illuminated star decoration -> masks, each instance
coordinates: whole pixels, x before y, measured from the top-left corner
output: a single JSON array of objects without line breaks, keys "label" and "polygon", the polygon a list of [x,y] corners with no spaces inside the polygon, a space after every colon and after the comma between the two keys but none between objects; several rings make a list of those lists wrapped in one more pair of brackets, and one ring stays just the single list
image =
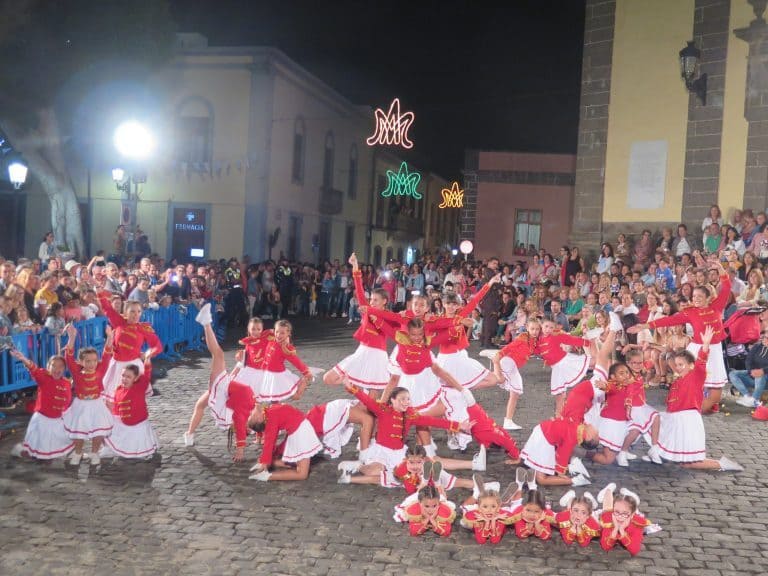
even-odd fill
[{"label": "illuminated star decoration", "polygon": [[375,109],[375,115],[376,125],[374,134],[366,140],[368,146],[381,145],[394,145],[409,149],[413,147],[413,143],[408,138],[408,131],[415,118],[414,112],[400,113],[400,103],[399,98],[395,98],[392,102],[387,113],[380,108]]},{"label": "illuminated star decoration", "polygon": [[441,192],[443,199],[442,203],[437,208],[463,208],[463,202],[464,190],[459,188],[458,182],[453,182],[451,189],[443,188]]},{"label": "illuminated star decoration", "polygon": [[416,189],[421,179],[421,175],[417,172],[409,172],[406,162],[402,162],[397,173],[391,170],[386,171],[388,182],[387,188],[381,192],[382,197],[399,196],[411,196],[415,199],[422,199],[422,194]]}]

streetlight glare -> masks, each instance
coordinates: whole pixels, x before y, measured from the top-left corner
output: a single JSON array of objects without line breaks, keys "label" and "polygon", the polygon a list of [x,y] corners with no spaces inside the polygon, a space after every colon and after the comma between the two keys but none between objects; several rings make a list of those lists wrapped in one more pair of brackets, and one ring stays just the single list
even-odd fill
[{"label": "streetlight glare", "polygon": [[145,126],[135,121],[130,121],[122,124],[116,129],[114,136],[114,144],[120,154],[129,158],[143,159],[148,157],[154,151],[156,143],[152,134]]},{"label": "streetlight glare", "polygon": [[19,189],[26,181],[28,171],[28,167],[24,164],[20,162],[13,162],[8,167],[9,178],[15,189]]}]

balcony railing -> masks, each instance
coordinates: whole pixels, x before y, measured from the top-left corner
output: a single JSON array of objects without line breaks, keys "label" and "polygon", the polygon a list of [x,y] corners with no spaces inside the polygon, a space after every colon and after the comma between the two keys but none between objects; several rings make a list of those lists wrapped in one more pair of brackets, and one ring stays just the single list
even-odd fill
[{"label": "balcony railing", "polygon": [[323,186],[320,189],[319,212],[323,215],[337,215],[341,213],[343,209],[343,191]]}]

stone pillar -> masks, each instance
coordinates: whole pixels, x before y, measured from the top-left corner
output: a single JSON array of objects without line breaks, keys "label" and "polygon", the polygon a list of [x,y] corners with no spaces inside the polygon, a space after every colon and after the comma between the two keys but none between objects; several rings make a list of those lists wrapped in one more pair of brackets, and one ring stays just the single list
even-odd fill
[{"label": "stone pillar", "polygon": [[744,195],[744,207],[756,210],[765,210],[767,206],[766,196],[768,195],[768,26],[763,16],[766,6],[766,0],[749,0],[755,12],[755,18],[748,27],[734,30],[735,35],[749,44],[748,70],[745,103],[745,118],[748,122],[747,156]]},{"label": "stone pillar", "polygon": [[597,252],[601,241],[604,193],[604,184],[609,108],[612,55],[616,0],[587,0],[586,5],[578,141],[573,214],[571,225],[570,242],[580,247],[584,253]]},{"label": "stone pillar", "polygon": [[[459,221],[459,241],[468,240],[475,242],[477,208],[478,186],[479,152],[475,150],[467,150],[465,154],[465,167],[463,171],[464,181],[464,200]],[[510,224],[514,227],[514,221]]]},{"label": "stone pillar", "polygon": [[723,107],[727,46],[729,30],[730,0],[696,0],[694,17],[693,40],[701,52],[699,74],[707,74],[707,88],[706,105],[702,104],[693,92],[689,96],[682,211],[681,218],[695,234],[699,234],[701,221],[708,215],[710,206],[717,203],[718,195],[723,117]]}]

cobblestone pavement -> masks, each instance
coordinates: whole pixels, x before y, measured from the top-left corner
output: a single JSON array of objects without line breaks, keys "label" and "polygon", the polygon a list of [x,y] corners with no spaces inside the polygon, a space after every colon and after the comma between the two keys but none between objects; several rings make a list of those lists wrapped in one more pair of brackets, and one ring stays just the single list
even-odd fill
[{"label": "cobblestone pavement", "polygon": [[[567,548],[557,536],[550,542],[519,541],[509,535],[497,547],[477,546],[469,533],[456,525],[450,538],[412,538],[391,520],[392,508],[404,493],[373,486],[337,486],[336,462],[318,461],[306,483],[260,483],[247,480],[248,469],[257,454],[249,448],[249,463],[233,466],[226,451],[226,433],[216,430],[207,414],[192,450],[179,442],[195,400],[207,388],[208,360],[203,355],[170,368],[168,380],[158,382],[163,395],[151,399],[150,412],[162,443],[161,456],[152,462],[104,462],[99,469],[65,467],[62,460],[48,464],[11,459],[7,453],[24,431],[0,440],[0,574],[217,574],[334,574],[469,575],[494,572],[524,574],[688,574],[697,576],[768,573],[768,514],[764,498],[768,436],[764,423],[751,420],[745,409],[731,405],[731,413],[705,419],[711,456],[729,455],[747,467],[743,474],[694,472],[635,461],[629,469],[591,467],[595,491],[611,479],[640,493],[642,512],[663,526],[664,532],[647,537],[644,550],[634,559],[622,550],[606,554],[594,542],[588,549]],[[327,368],[356,347],[345,320],[297,322],[296,341],[300,354],[311,366]],[[516,420],[526,428],[515,436],[521,444],[537,421],[550,415],[552,409],[547,377],[537,360],[524,370],[526,389]],[[513,474],[498,450],[490,452],[487,478],[509,482]],[[505,399],[500,389],[480,391],[477,397],[494,417],[501,418]],[[316,382],[300,403],[302,408],[345,394]],[[564,490],[548,490],[547,497],[556,502]],[[661,406],[662,395],[653,392],[650,401]],[[466,491],[456,490],[452,499],[463,500]],[[440,454],[448,455],[439,432]],[[345,449],[344,457],[351,458],[353,443]]]}]

